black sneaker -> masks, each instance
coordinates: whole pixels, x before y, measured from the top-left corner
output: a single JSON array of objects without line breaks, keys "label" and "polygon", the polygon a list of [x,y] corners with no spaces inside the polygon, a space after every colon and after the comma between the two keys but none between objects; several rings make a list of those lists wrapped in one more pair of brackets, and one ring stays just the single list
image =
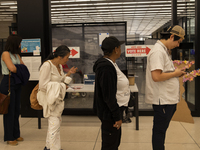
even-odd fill
[{"label": "black sneaker", "polygon": [[132,122],[130,118],[126,118],[122,120],[122,123],[131,123]]},{"label": "black sneaker", "polygon": [[127,121],[129,123],[131,123],[132,122],[130,118],[128,118]]},{"label": "black sneaker", "polygon": [[[45,146],[44,150],[49,150],[51,149],[47,149]],[[64,150],[62,149],[61,149],[59,150]]]},{"label": "black sneaker", "polygon": [[46,145],[44,149],[45,150],[49,150],[51,149],[47,149]]},{"label": "black sneaker", "polygon": [[123,118],[122,123],[126,123],[127,121],[128,120],[124,119]]}]

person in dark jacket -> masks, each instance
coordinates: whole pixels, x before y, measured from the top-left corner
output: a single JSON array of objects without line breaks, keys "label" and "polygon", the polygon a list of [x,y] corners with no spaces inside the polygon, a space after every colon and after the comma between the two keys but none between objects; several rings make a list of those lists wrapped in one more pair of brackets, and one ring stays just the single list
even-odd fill
[{"label": "person in dark jacket", "polygon": [[121,136],[121,128],[124,106],[128,106],[128,103],[130,96],[129,82],[127,78],[121,71],[118,67],[116,63],[116,59],[120,57],[121,53],[121,43],[116,37],[107,37],[103,40],[101,48],[103,49],[104,56],[98,59],[93,67],[93,71],[95,72],[95,84],[94,99],[93,108],[98,117],[102,123],[101,127],[102,139],[102,146],[101,150],[117,150],[120,144]]}]

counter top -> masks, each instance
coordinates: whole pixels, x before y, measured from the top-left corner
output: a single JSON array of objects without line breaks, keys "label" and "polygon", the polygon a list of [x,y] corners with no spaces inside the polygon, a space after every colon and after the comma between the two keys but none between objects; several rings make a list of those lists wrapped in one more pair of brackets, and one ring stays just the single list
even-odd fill
[{"label": "counter top", "polygon": [[[65,91],[68,92],[94,92],[94,85],[92,84],[71,84],[69,85],[70,87]],[[132,85],[130,85],[130,88],[131,92],[138,92],[138,89],[136,84]]]}]

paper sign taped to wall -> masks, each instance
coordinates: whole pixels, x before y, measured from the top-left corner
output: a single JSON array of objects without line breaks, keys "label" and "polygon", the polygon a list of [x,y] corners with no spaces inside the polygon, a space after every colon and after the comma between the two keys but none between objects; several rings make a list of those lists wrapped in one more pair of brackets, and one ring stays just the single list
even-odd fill
[{"label": "paper sign taped to wall", "polygon": [[99,33],[99,46],[103,45],[102,44],[102,41],[107,37],[109,37],[109,33]]},{"label": "paper sign taped to wall", "polygon": [[30,77],[29,80],[39,80],[39,67],[41,64],[41,57],[39,56],[36,57],[36,56],[32,57],[22,57],[22,60],[27,67],[30,73]]}]

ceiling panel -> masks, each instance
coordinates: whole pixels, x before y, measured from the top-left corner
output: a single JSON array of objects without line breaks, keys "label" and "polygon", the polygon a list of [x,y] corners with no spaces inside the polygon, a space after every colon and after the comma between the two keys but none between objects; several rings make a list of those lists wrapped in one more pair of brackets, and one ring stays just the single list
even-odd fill
[{"label": "ceiling panel", "polygon": [[[98,22],[114,22],[127,21],[127,36],[128,38],[136,35],[145,37],[146,36],[150,36],[152,33],[163,25],[171,20],[171,0],[152,0],[154,1],[146,0],[51,0],[51,12],[52,24],[67,23],[75,23]],[[17,1],[7,0],[2,0],[0,3],[0,21],[13,21],[13,14],[17,14]],[[190,18],[195,16],[195,0],[177,0],[177,16],[180,17],[186,16]]]}]

